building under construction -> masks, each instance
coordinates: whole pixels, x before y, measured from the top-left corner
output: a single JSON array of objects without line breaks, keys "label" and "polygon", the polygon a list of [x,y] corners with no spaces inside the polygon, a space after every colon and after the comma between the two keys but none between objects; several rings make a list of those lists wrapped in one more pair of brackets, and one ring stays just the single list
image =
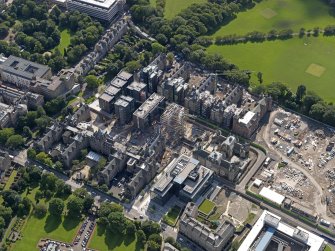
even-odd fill
[{"label": "building under construction", "polygon": [[183,138],[185,129],[185,108],[177,104],[173,103],[169,104],[165,111],[161,116],[162,133],[163,133],[169,144],[173,145],[177,143]]}]

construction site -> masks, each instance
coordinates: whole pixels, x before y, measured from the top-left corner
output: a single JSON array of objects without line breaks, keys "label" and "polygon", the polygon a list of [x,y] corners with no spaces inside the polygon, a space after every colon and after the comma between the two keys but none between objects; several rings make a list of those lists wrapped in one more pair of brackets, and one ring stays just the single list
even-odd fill
[{"label": "construction site", "polygon": [[270,195],[279,197],[276,203],[312,220],[312,221],[323,220],[331,221],[335,216],[335,181],[334,158],[335,154],[334,145],[334,131],[328,127],[305,117],[278,108],[269,116],[269,121],[262,129],[258,135],[258,140],[266,144],[269,151],[269,157],[257,174],[251,184],[250,189],[254,192],[264,196]]}]

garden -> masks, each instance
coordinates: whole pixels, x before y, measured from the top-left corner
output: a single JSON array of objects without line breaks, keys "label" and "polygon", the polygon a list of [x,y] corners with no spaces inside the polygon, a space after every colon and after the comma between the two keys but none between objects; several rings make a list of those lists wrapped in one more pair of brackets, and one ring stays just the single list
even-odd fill
[{"label": "garden", "polygon": [[181,208],[179,206],[175,206],[171,208],[170,209],[166,215],[164,215],[163,221],[169,225],[171,226],[175,226],[176,224],[181,211]]},{"label": "garden", "polygon": [[207,199],[205,199],[200,205],[198,209],[199,212],[207,216],[213,211],[215,207],[215,203]]},{"label": "garden", "polygon": [[93,234],[91,241],[89,245],[89,248],[95,249],[101,251],[109,251],[113,250],[118,251],[138,251],[145,250],[138,243],[136,237],[122,234],[118,234],[112,233],[103,226],[99,225],[98,224]]}]

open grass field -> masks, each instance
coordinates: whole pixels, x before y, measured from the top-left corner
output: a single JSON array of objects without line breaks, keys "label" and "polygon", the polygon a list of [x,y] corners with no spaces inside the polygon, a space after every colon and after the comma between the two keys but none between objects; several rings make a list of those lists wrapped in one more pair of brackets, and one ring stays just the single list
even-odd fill
[{"label": "open grass field", "polygon": [[215,205],[215,203],[207,199],[205,199],[200,205],[198,209],[198,210],[206,215],[207,215],[214,209]]},{"label": "open grass field", "polygon": [[41,219],[36,218],[35,216],[31,215],[28,219],[22,231],[23,239],[19,240],[13,245],[11,249],[12,251],[33,250],[38,250],[37,247],[38,241],[43,238],[48,238],[61,241],[68,242],[72,242],[80,224],[80,220],[66,217],[59,218],[54,216],[48,215]]},{"label": "open grass field", "polygon": [[94,231],[93,236],[89,244],[89,248],[101,251],[144,251],[142,250],[144,249],[137,245],[137,243],[136,238],[127,236],[119,235],[115,235],[115,234],[105,230],[105,228],[99,225],[98,225]]},{"label": "open grass field", "polygon": [[65,28],[62,32],[61,30],[61,36],[59,45],[56,48],[60,51],[63,56],[64,54],[64,49],[68,47],[70,44],[71,35],[70,30],[66,29]]},{"label": "open grass field", "polygon": [[181,208],[179,206],[175,206],[171,208],[165,216],[164,219],[164,221],[168,224],[172,226],[175,226],[178,218],[181,211]]},{"label": "open grass field", "polygon": [[151,6],[156,7],[156,0],[149,0]]},{"label": "open grass field", "polygon": [[326,245],[324,249],[324,251],[331,251],[332,250],[330,246],[328,245]]},{"label": "open grass field", "polygon": [[245,69],[255,71],[252,75],[252,86],[258,83],[256,75],[258,71],[263,73],[264,83],[280,81],[288,84],[294,92],[299,84],[305,84],[308,90],[314,91],[327,101],[335,102],[335,94],[332,90],[335,77],[335,60],[331,60],[335,57],[335,37],[323,37],[322,35],[318,37],[313,37],[295,38],[283,41],[275,41],[259,43],[251,43],[222,46],[211,45],[207,50],[211,53],[216,53],[221,54],[230,61],[240,67],[240,69]]},{"label": "open grass field", "polygon": [[239,13],[236,18],[213,34],[214,37],[231,34],[245,34],[252,31],[260,31],[267,32],[273,29],[277,29],[278,30],[290,28],[298,32],[300,28],[311,29],[318,27],[322,28],[335,22],[335,18],[330,13],[330,8],[321,0],[263,0],[254,7],[244,12]]},{"label": "open grass field", "polygon": [[[172,19],[174,17],[182,10],[186,8],[195,3],[204,3],[207,1],[205,0],[166,0],[166,2],[164,12],[164,17],[168,19]],[[152,1],[154,0],[150,0],[150,2]]]}]

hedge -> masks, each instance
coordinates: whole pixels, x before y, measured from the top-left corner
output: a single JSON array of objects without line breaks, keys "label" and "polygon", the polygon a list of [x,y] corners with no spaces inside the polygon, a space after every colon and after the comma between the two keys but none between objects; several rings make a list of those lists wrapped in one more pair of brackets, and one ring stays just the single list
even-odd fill
[{"label": "hedge", "polygon": [[251,146],[252,146],[260,150],[265,154],[267,154],[267,153],[266,149],[262,146],[253,142],[251,142]]}]

